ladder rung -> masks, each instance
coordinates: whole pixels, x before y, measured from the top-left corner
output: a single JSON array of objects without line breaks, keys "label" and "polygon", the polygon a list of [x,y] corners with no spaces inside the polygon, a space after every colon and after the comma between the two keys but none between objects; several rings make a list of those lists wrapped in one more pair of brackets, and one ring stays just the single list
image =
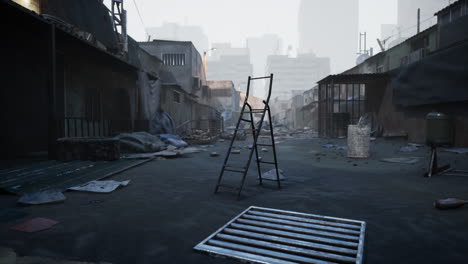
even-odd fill
[{"label": "ladder rung", "polygon": [[277,163],[273,162],[270,162],[258,160],[260,161],[257,162],[262,163],[274,165]]},{"label": "ladder rung", "polygon": [[225,166],[224,170],[227,171],[233,172],[244,173],[246,170],[244,168],[240,169],[230,168]]},{"label": "ladder rung", "polygon": [[242,121],[248,122],[252,122],[252,120],[248,120],[248,119],[241,118]]},{"label": "ladder rung", "polygon": [[241,188],[228,185],[220,184],[219,184],[218,187],[221,187],[231,189],[238,190]]},{"label": "ladder rung", "polygon": [[270,76],[265,76],[263,77],[254,77],[249,80],[267,79],[272,77]]},{"label": "ladder rung", "polygon": [[271,144],[257,144],[257,146],[266,146],[273,147],[273,145]]},{"label": "ladder rung", "polygon": [[251,111],[245,111],[244,114],[249,113],[262,113],[265,111],[262,109],[254,109]]}]

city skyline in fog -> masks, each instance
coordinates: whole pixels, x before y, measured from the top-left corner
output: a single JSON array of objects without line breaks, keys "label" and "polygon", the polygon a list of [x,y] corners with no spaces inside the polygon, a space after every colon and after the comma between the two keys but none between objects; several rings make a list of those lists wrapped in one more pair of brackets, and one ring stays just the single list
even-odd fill
[{"label": "city skyline in fog", "polygon": [[[125,7],[128,13],[128,30],[130,35],[137,40],[142,41],[148,38],[145,28],[156,27],[160,26],[164,23],[176,23],[202,27],[205,34],[211,43],[230,42],[233,46],[244,47],[247,38],[260,36],[264,34],[275,34],[283,39],[283,53],[291,45],[295,50],[299,48],[298,19],[300,0],[256,0],[252,1],[242,0],[235,1],[217,0],[201,0],[197,1],[183,0],[176,0],[162,3],[158,1],[145,0],[125,1]],[[397,24],[397,0],[360,0],[359,18],[359,32],[368,32],[368,45],[377,48],[376,38],[380,38],[380,24]],[[135,7],[134,1],[138,7],[141,19]],[[105,0],[106,5],[111,1]],[[360,37],[356,36],[356,43]],[[156,39],[157,36],[150,36]]]}]

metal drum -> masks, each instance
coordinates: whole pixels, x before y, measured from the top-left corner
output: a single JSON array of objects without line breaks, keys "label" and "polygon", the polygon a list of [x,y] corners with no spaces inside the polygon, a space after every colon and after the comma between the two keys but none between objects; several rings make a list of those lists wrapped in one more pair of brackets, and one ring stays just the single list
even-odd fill
[{"label": "metal drum", "polygon": [[444,114],[439,112],[434,111],[427,114],[426,119],[426,140],[427,144],[432,146],[451,145],[453,144],[453,125],[452,121],[448,116]]}]

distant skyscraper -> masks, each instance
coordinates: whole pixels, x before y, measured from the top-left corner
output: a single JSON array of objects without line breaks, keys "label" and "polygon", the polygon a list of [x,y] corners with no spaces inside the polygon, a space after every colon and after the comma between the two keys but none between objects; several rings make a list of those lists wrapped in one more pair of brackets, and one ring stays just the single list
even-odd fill
[{"label": "distant skyscraper", "polygon": [[228,43],[213,43],[212,47],[217,49],[212,51],[207,63],[207,79],[211,81],[229,80],[233,82],[236,89],[240,89],[244,93],[246,86],[248,76],[253,76],[253,67],[251,63],[250,54],[248,48],[234,48]]},{"label": "distant skyscraper", "polygon": [[283,54],[283,47],[281,38],[279,36],[272,34],[267,34],[260,37],[252,37],[247,39],[247,48],[249,49],[251,56],[251,61],[254,67],[254,75],[260,76],[265,74],[265,69],[267,57],[271,55],[279,55]]},{"label": "distant skyscraper", "polygon": [[[247,39],[247,48],[249,49],[251,62],[253,65],[253,72],[254,76],[263,76],[270,73],[265,72],[267,57],[271,55],[279,55],[283,54],[283,49],[282,40],[279,36],[272,34],[266,34],[259,37],[252,37]],[[260,97],[264,97],[264,92],[263,90],[264,84],[263,80],[259,80],[254,82],[254,95]]]},{"label": "distant skyscraper", "polygon": [[417,9],[420,8],[421,10],[421,31],[428,28],[436,23],[437,21],[436,17],[433,17],[435,13],[444,7],[448,5],[449,2],[446,0],[398,0],[398,34],[400,38],[407,38],[412,36],[417,33]]},{"label": "distant skyscraper", "polygon": [[[316,85],[316,82],[330,74],[330,62],[329,58],[323,58],[315,56],[312,52],[305,54],[300,54],[296,57],[290,57],[286,55],[273,55],[268,57],[266,71],[268,73],[274,73],[274,78],[272,95],[272,99],[279,97],[280,100],[287,100],[297,93],[301,93],[308,89],[310,89]],[[268,88],[266,85],[265,90]]]},{"label": "distant skyscraper", "polygon": [[203,55],[203,52],[209,49],[209,42],[207,37],[204,33],[202,27],[196,26],[180,25],[176,23],[165,23],[159,27],[153,27],[147,28],[147,31],[151,38],[151,39],[166,40],[187,41],[191,41],[194,45],[200,54]]},{"label": "distant skyscraper", "polygon": [[302,0],[300,5],[299,16],[299,53],[312,52],[321,57],[329,57],[331,60],[331,70],[335,73],[339,73],[355,65],[358,50],[359,28],[359,7],[358,0]]}]

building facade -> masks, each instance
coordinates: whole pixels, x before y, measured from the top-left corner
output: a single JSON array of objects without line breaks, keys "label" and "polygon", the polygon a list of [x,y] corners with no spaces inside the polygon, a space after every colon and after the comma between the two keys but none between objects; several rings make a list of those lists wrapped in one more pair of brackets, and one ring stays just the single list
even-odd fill
[{"label": "building facade", "polygon": [[220,123],[220,114],[215,108],[210,106],[211,98],[209,88],[207,84],[204,64],[202,58],[192,42],[188,41],[153,40],[148,42],[140,42],[140,47],[152,55],[161,59],[162,65],[160,70],[161,92],[161,111],[167,112],[175,123],[176,133],[190,134],[193,129],[208,129],[213,126],[213,122]]},{"label": "building facade", "polygon": [[159,27],[150,27],[146,29],[150,36],[150,40],[154,39],[161,40],[187,41],[192,42],[195,47],[200,54],[203,55],[203,52],[209,50],[209,41],[202,28],[198,26],[180,25],[176,23],[165,23]]}]

